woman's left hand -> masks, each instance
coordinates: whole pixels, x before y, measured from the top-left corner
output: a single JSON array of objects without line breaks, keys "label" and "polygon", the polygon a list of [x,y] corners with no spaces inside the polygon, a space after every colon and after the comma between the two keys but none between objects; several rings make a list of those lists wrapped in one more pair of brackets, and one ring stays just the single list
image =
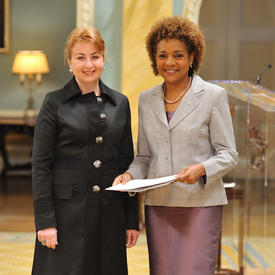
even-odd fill
[{"label": "woman's left hand", "polygon": [[126,229],[126,247],[129,248],[133,247],[136,244],[139,234],[137,230],[128,229],[127,231]]},{"label": "woman's left hand", "polygon": [[201,176],[205,175],[205,169],[204,167],[201,163],[199,164],[192,165],[183,169],[177,176],[177,181],[179,181],[185,183],[194,184]]},{"label": "woman's left hand", "polygon": [[125,185],[128,181],[133,179],[133,177],[130,173],[126,172],[124,172],[124,173],[116,177],[113,182],[112,186],[120,184],[124,184]]}]

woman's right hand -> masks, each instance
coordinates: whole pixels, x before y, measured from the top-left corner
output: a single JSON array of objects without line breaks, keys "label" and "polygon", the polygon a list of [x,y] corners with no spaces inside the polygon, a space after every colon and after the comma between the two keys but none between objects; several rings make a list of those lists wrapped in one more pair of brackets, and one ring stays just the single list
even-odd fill
[{"label": "woman's right hand", "polygon": [[133,179],[133,177],[130,173],[126,172],[116,177],[112,184],[113,186],[119,184],[126,184],[128,181]]},{"label": "woman's right hand", "polygon": [[40,243],[41,241],[41,245],[46,246],[49,248],[51,248],[54,250],[58,244],[57,239],[57,229],[54,227],[50,227],[52,228],[48,228],[40,230],[37,233],[38,239]]}]

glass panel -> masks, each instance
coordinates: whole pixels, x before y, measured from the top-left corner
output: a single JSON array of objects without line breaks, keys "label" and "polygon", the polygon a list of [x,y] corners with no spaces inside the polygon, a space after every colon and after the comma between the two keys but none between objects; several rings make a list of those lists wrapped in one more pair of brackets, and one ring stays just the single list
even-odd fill
[{"label": "glass panel", "polygon": [[253,270],[257,275],[268,274],[274,266],[275,252],[275,202],[274,198],[275,190],[275,102],[275,93],[261,86],[257,86],[249,82],[241,81],[215,81],[213,82],[223,87],[227,90],[229,97],[229,103],[234,127],[237,149],[240,156],[240,160],[238,166],[229,174],[224,178],[224,182],[234,182],[236,186],[226,188],[229,200],[229,204],[224,207],[222,239],[222,267],[228,268],[239,273],[228,273],[231,274],[250,274],[248,270]]}]

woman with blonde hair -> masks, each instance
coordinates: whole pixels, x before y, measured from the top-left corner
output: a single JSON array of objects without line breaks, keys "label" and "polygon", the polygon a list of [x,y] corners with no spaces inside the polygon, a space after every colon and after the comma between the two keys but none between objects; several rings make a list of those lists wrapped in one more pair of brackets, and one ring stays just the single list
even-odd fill
[{"label": "woman with blonde hair", "polygon": [[69,35],[66,43],[65,56],[73,76],[71,80],[61,89],[48,93],[44,101],[36,122],[34,140],[32,161],[33,169],[33,192],[35,219],[35,223],[37,234],[32,274],[36,275],[127,275],[126,248],[135,245],[138,235],[138,209],[137,196],[131,197],[127,194],[105,191],[105,188],[111,186],[114,178],[127,169],[133,158],[133,152],[129,104],[126,96],[106,86],[100,79],[104,66],[104,58],[105,44],[99,32],[95,29],[77,28]]}]

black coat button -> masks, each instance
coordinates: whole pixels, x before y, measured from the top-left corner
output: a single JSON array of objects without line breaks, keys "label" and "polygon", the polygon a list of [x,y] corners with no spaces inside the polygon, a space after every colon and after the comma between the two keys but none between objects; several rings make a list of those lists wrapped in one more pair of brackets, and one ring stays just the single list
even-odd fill
[{"label": "black coat button", "polygon": [[103,101],[101,97],[98,96],[97,99],[98,104],[102,104]]},{"label": "black coat button", "polygon": [[95,160],[93,163],[94,167],[96,168],[100,168],[101,166],[101,161],[99,160]]},{"label": "black coat button", "polygon": [[95,140],[96,144],[102,144],[103,142],[103,137],[99,136],[98,137],[97,136]]},{"label": "black coat button", "polygon": [[105,113],[101,113],[100,116],[100,118],[103,122],[107,117],[107,115]]},{"label": "black coat button", "polygon": [[92,185],[92,192],[99,192],[100,191],[100,187],[98,185],[94,185],[93,187]]}]

